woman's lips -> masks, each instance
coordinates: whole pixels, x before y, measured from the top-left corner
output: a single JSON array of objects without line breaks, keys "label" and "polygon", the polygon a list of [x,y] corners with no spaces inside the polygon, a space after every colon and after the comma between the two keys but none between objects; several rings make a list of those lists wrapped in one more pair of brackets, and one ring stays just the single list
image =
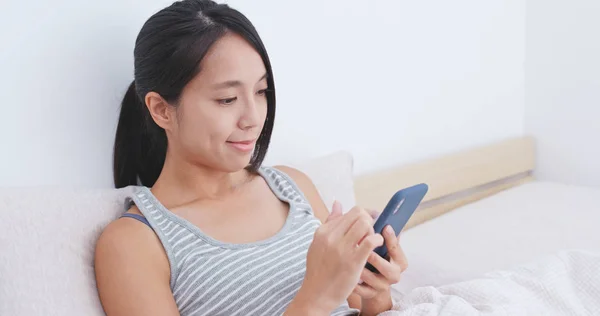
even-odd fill
[{"label": "woman's lips", "polygon": [[227,141],[227,143],[235,149],[242,152],[246,153],[252,151],[254,148],[256,140],[247,140],[245,141]]}]

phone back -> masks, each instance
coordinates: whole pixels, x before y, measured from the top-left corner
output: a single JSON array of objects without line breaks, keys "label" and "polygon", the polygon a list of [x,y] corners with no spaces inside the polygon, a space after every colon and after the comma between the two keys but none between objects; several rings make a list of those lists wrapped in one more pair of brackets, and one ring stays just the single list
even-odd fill
[{"label": "phone back", "polygon": [[[419,184],[414,186],[401,190],[394,194],[381,214],[374,225],[374,231],[381,234],[384,228],[388,225],[392,226],[397,235],[401,232],[404,227],[425,196],[428,190],[428,186],[425,184]],[[377,248],[374,251],[384,258],[388,255],[387,248],[385,245]]]}]

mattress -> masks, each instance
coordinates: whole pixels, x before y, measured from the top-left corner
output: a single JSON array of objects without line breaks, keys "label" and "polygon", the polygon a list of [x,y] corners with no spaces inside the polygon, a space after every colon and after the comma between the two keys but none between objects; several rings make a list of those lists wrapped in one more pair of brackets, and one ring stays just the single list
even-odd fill
[{"label": "mattress", "polygon": [[600,253],[600,189],[567,185],[548,182],[532,182],[505,191],[455,210],[404,232],[400,237],[400,242],[409,262],[409,267],[403,275],[402,281],[393,287],[396,292],[404,293],[419,286],[437,286],[472,279],[490,271],[508,269],[514,266],[538,260],[546,255],[569,249],[584,249]]}]

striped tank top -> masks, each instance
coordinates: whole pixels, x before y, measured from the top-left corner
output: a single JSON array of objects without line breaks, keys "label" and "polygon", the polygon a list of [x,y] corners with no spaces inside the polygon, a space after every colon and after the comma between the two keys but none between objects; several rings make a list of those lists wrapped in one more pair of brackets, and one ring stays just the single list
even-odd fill
[{"label": "striped tank top", "polygon": [[[168,210],[155,198],[148,187],[135,187],[127,201],[128,208],[134,202],[160,240],[167,255],[171,270],[170,287],[181,315],[281,315],[300,289],[305,275],[307,251],[313,239],[314,233],[321,223],[314,215],[310,204],[294,182],[288,175],[277,169],[269,167],[261,167],[258,171],[278,198],[289,205],[289,213],[282,229],[272,237],[262,241],[245,244],[235,244],[220,242],[203,233],[198,227]],[[358,315],[359,311],[351,308],[345,302],[331,313],[331,315]]]}]

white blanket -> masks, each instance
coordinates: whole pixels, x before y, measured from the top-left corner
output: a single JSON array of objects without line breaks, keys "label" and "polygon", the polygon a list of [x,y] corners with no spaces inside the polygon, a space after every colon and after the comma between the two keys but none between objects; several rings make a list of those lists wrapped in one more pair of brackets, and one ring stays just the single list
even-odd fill
[{"label": "white blanket", "polygon": [[512,315],[600,315],[600,255],[584,251],[564,251],[536,262],[524,265],[511,270],[488,273],[484,277],[454,284],[438,287],[422,287],[414,289],[405,295],[397,298],[393,311],[384,312],[379,316],[448,315]]}]

